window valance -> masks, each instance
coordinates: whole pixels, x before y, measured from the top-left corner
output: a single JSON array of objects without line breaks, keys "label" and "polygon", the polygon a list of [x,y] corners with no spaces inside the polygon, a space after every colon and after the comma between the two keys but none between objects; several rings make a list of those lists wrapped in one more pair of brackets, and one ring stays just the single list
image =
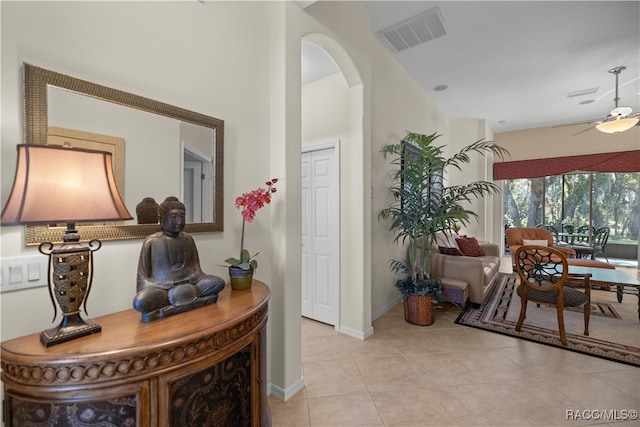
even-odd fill
[{"label": "window valance", "polygon": [[572,156],[493,163],[493,179],[505,179],[534,178],[538,177],[551,176],[580,171],[589,172],[640,172],[640,150]]}]

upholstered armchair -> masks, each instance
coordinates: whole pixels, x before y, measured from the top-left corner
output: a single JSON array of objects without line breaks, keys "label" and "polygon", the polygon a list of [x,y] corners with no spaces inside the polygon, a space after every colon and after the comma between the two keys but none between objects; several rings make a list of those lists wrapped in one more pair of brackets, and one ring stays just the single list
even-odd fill
[{"label": "upholstered armchair", "polygon": [[[551,232],[543,228],[506,228],[506,238],[512,257],[512,264],[515,265],[516,261],[515,254],[518,248],[524,245],[523,241],[527,240],[529,245],[544,246],[553,247],[559,250],[567,258],[575,258],[576,253],[573,249],[565,247],[554,245],[553,236]],[[546,244],[541,244],[542,240],[546,241]],[[535,243],[531,241],[537,241]]]}]

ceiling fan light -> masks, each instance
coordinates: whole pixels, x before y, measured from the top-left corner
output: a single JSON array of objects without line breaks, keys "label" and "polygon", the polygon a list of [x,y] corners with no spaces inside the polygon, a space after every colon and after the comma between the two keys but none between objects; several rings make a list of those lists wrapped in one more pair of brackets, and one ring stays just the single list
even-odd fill
[{"label": "ceiling fan light", "polygon": [[613,120],[602,122],[595,127],[600,131],[606,133],[620,133],[630,129],[637,124],[640,119],[634,117],[621,119],[618,115],[618,118]]},{"label": "ceiling fan light", "polygon": [[610,113],[611,116],[626,116],[632,113],[632,109],[629,107],[625,106],[621,106],[612,110]]}]

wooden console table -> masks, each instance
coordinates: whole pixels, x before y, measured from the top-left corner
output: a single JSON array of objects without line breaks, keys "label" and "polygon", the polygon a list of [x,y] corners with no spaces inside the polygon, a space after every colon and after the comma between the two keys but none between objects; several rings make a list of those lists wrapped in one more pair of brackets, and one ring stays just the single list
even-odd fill
[{"label": "wooden console table", "polygon": [[266,393],[266,325],[270,290],[264,283],[254,280],[252,289],[244,291],[232,291],[229,285],[220,293],[218,303],[148,323],[142,323],[140,313],[132,309],[93,319],[102,326],[102,332],[46,348],[40,342],[38,333],[2,342],[1,365],[4,388],[4,422],[7,427],[64,425],[103,426],[188,426],[205,425],[270,426],[271,422]]}]

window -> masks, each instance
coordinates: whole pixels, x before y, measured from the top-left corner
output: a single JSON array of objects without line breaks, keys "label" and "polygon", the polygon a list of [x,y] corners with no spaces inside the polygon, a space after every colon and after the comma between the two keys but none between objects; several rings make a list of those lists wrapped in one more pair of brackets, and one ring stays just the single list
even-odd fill
[{"label": "window", "polygon": [[553,226],[559,231],[565,231],[572,226],[576,229],[581,226],[590,225],[596,229],[603,226],[611,227],[609,242],[632,244],[637,245],[640,231],[640,173],[573,173],[541,178],[530,178],[505,180],[504,191],[505,227],[536,227],[542,224]]}]

